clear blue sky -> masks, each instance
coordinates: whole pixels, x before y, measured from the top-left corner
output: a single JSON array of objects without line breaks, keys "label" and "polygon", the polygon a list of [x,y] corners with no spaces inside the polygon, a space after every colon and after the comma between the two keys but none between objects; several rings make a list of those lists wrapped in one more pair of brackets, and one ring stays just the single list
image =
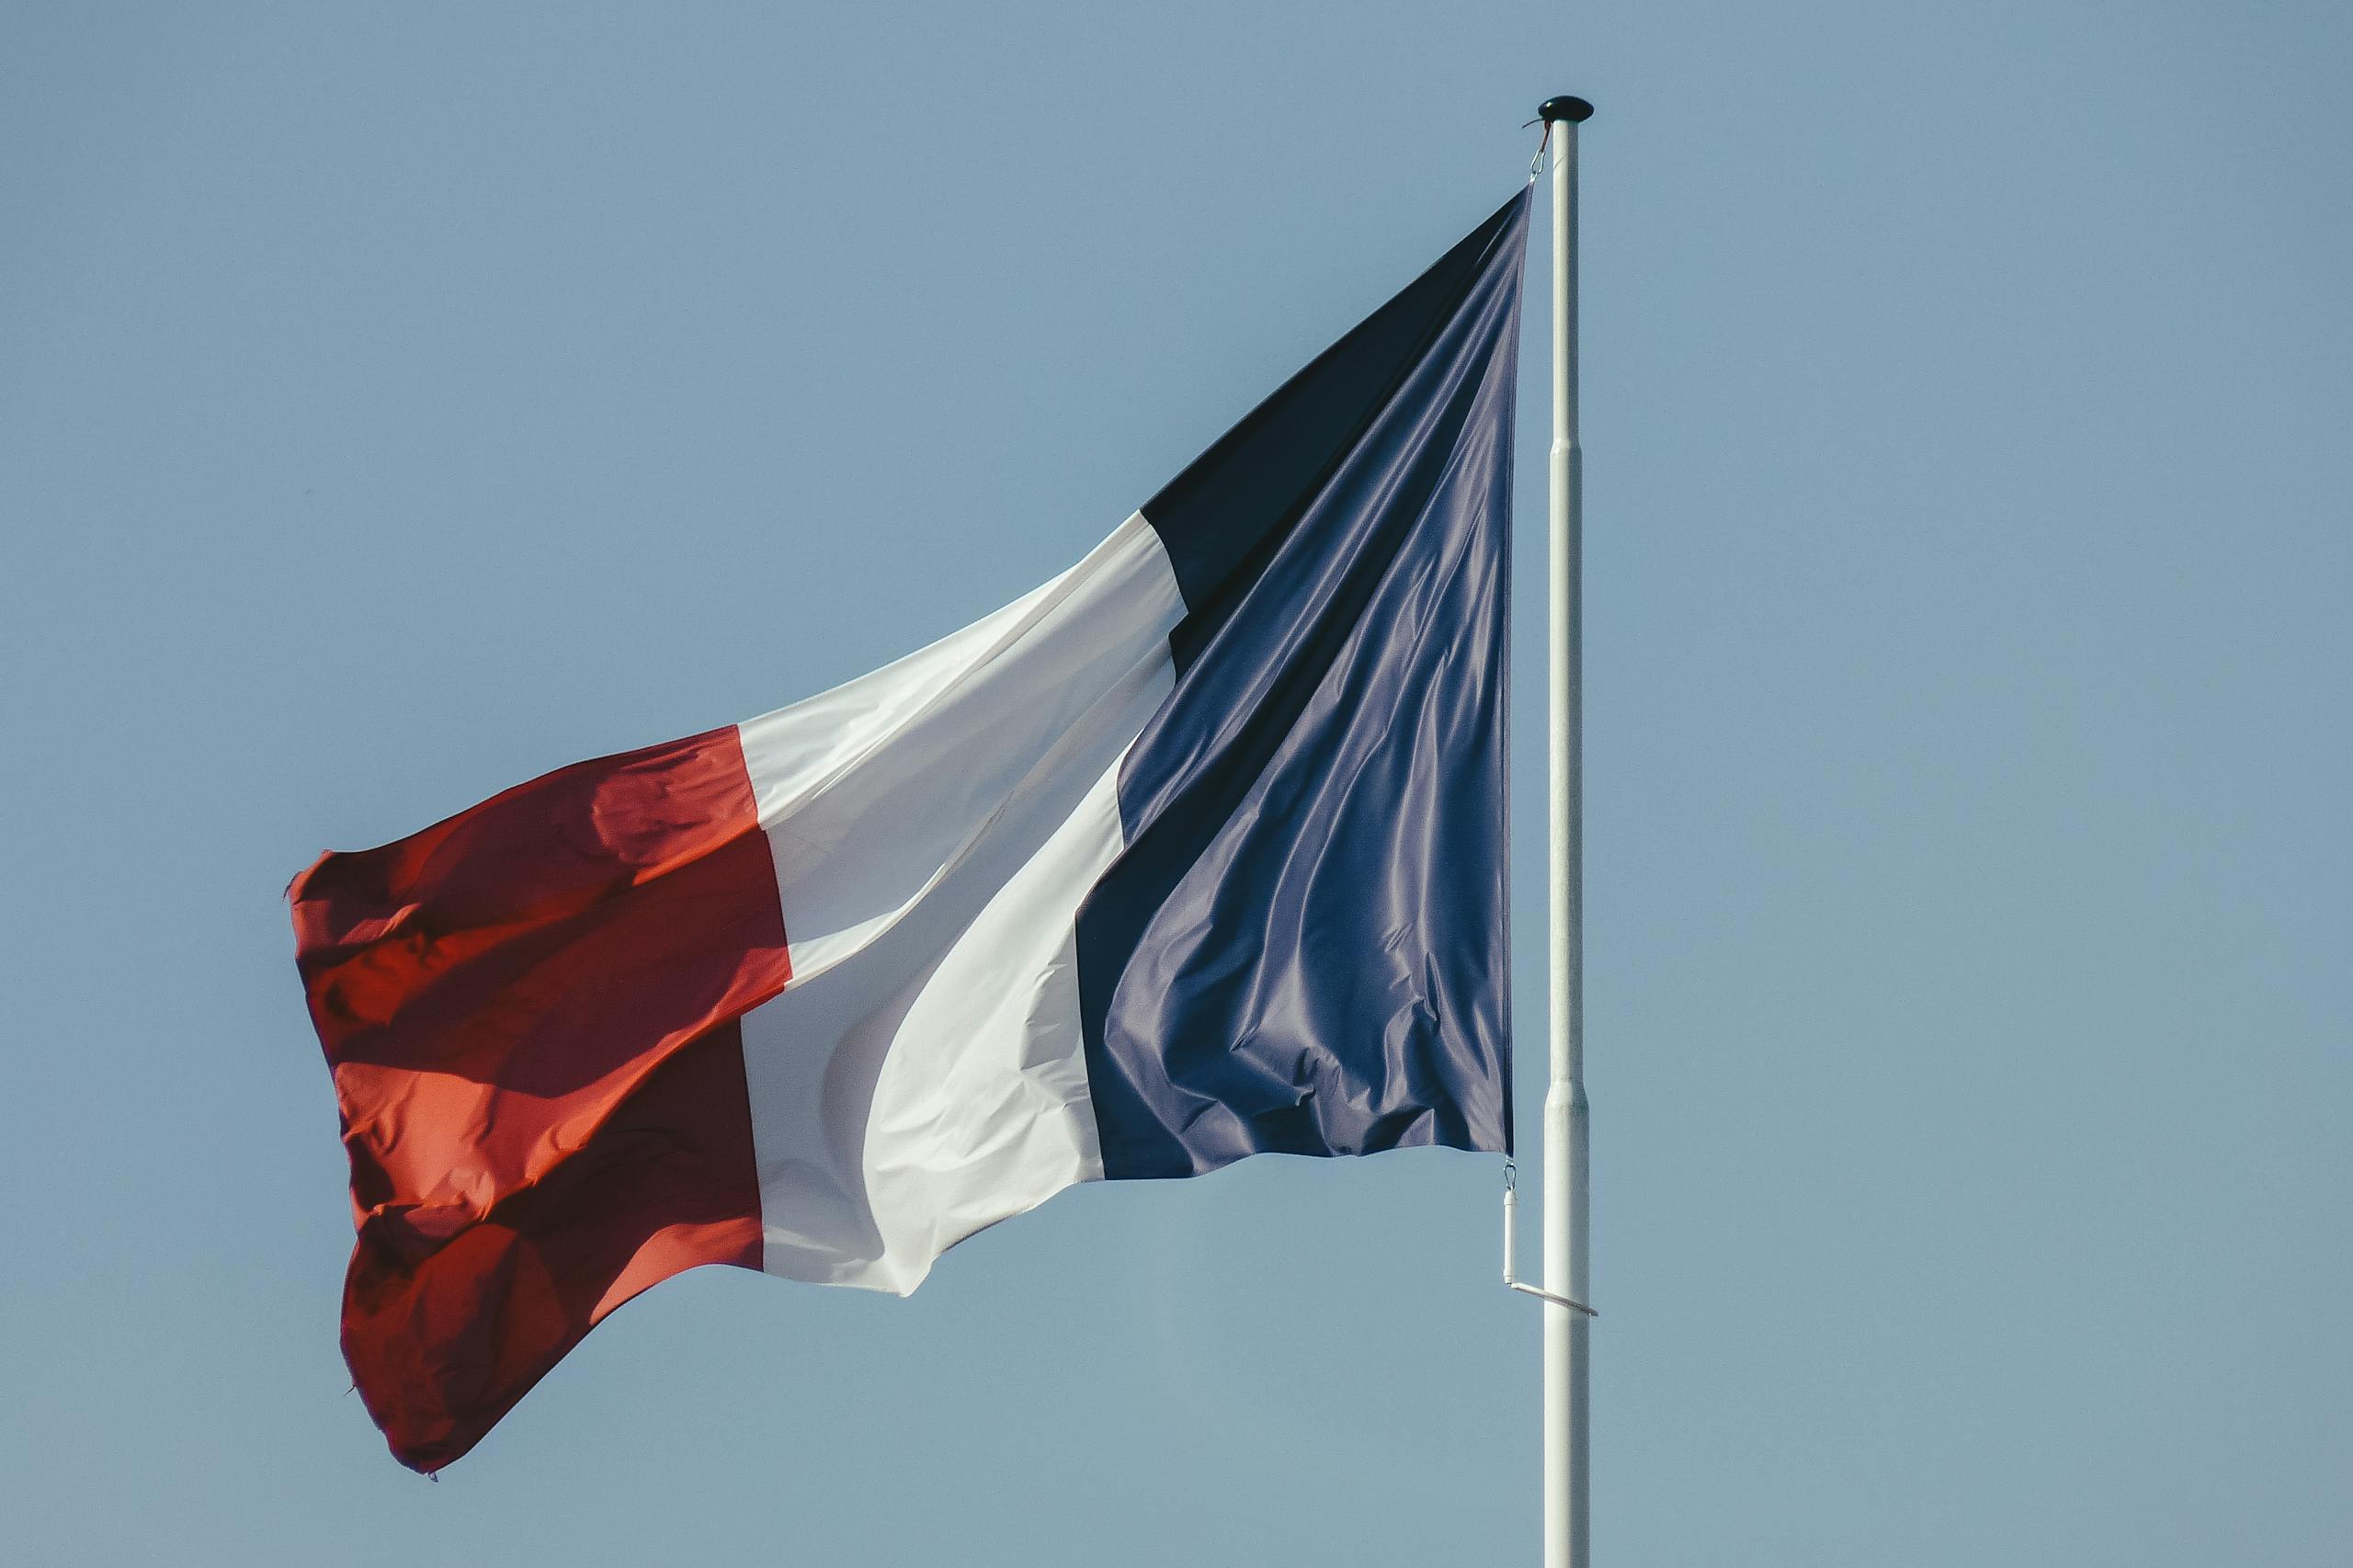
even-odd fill
[{"label": "clear blue sky", "polygon": [[[1276,382],[1465,232],[1523,178],[1541,97],[1586,93],[1590,792],[1590,1075],[1596,1105],[1595,1546],[1605,1564],[2324,1564],[2353,1561],[2353,19],[2341,6],[1206,4],[1145,7],[18,6],[0,24],[0,699],[7,875],[0,886],[0,1556],[24,1564],[1398,1563],[1534,1561],[1537,1309],[1495,1282],[1496,1161],[1430,1152],[1341,1164],[1263,1159],[1198,1182],[1083,1189],[959,1250],[911,1302],[709,1269],[662,1287],[609,1322],[438,1486],[396,1468],[346,1386],[335,1330],[350,1224],[329,1083],[301,1007],[280,889],[320,849],[381,843],[548,767],[744,718],[875,666],[1065,566]],[[1541,290],[1531,291],[1523,402],[1515,864],[1525,1132],[1541,1058]]]}]

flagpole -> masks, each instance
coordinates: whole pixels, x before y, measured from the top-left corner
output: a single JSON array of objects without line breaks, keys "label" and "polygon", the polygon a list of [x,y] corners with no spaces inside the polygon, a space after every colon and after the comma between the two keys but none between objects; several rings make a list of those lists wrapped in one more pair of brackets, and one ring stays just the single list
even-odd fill
[{"label": "flagpole", "polygon": [[1552,143],[1552,437],[1550,449],[1549,762],[1550,915],[1550,1074],[1543,1129],[1543,1455],[1545,1568],[1589,1568],[1588,1410],[1589,1316],[1568,1304],[1588,1302],[1588,1107],[1583,1082],[1582,950],[1582,458],[1578,444],[1576,230],[1578,131],[1594,108],[1580,97],[1551,97],[1539,108]]}]

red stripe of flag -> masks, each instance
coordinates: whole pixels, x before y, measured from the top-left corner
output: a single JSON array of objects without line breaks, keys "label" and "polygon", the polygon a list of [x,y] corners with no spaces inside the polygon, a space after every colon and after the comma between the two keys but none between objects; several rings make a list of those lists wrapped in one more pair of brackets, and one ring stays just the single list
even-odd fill
[{"label": "red stripe of flag", "polygon": [[429,1472],[461,1455],[600,1318],[659,1278],[704,1262],[760,1266],[759,1199],[736,1017],[782,990],[790,971],[770,854],[733,727],[549,773],[401,842],[368,852],[323,856],[290,890],[301,979],[336,1084],[359,1235],[345,1290],[344,1347],[359,1391],[402,1462]]}]

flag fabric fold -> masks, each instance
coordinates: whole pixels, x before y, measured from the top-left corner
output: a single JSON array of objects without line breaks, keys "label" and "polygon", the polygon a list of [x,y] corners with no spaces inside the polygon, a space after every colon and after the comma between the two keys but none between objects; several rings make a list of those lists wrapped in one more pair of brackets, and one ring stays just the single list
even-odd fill
[{"label": "flag fabric fold", "polygon": [[1268,399],[1066,574],[956,634],[831,692],[726,729],[559,770],[380,850],[324,856],[290,889],[300,972],[337,1089],[359,1236],[346,1287],[344,1346],[362,1396],[402,1461],[429,1471],[461,1455],[599,1319],[649,1284],[703,1262],[906,1293],[955,1243],[1084,1180],[1193,1176],[1251,1153],[1353,1154],[1406,1146],[1510,1147],[1504,869],[1505,668],[1512,408],[1528,197],[1521,193]]}]

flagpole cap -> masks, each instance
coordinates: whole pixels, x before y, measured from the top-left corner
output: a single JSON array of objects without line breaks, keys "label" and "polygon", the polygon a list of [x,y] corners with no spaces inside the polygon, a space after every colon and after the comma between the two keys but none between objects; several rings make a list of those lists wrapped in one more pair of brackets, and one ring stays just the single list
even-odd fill
[{"label": "flagpole cap", "polygon": [[1574,124],[1587,120],[1595,112],[1594,105],[1582,98],[1573,96],[1560,96],[1547,99],[1540,106],[1539,118],[1546,122],[1564,121]]}]

